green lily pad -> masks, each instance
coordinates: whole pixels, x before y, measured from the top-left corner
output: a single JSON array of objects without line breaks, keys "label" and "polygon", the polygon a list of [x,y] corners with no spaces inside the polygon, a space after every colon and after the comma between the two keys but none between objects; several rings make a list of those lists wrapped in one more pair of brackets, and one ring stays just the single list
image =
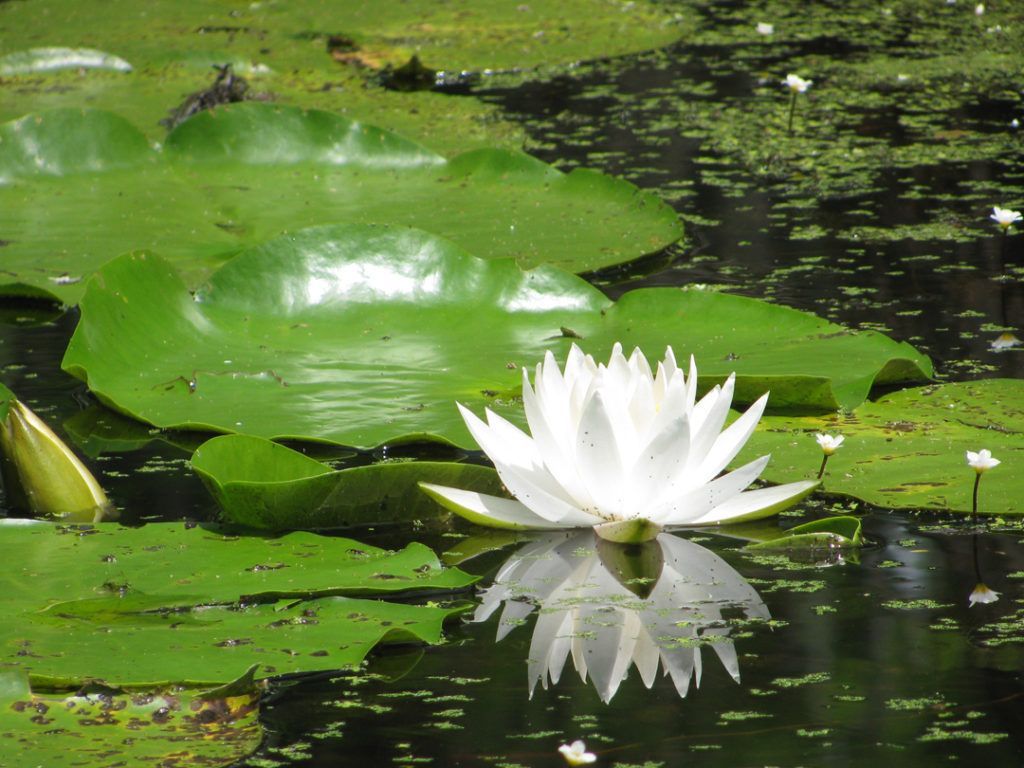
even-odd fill
[{"label": "green lily pad", "polygon": [[190,691],[163,692],[137,696],[116,692],[63,694],[34,692],[29,686],[27,677],[21,670],[0,671],[0,749],[8,766],[88,765],[94,768],[114,768],[127,765],[170,768],[230,766],[256,750],[263,736],[258,720],[257,696],[254,690],[213,698]]},{"label": "green lily pad", "polygon": [[493,468],[452,462],[394,461],[337,470],[289,448],[260,438],[243,435],[225,435],[208,440],[192,456],[192,465],[218,503],[226,521],[259,529],[282,530],[330,528],[388,521],[411,521],[437,518],[439,510],[436,504],[419,489],[418,482],[430,482],[495,494],[500,492],[501,484]]},{"label": "green lily pad", "polygon": [[[430,93],[397,93],[372,85],[373,74],[383,67],[398,67],[416,53],[428,67],[459,77],[468,72],[567,66],[586,58],[615,56],[663,46],[680,38],[681,30],[677,17],[650,1],[565,0],[555,3],[514,4],[496,0],[464,0],[442,3],[425,0],[397,3],[290,1],[228,6],[213,0],[155,0],[142,7],[127,0],[116,0],[88,9],[73,0],[39,0],[29,8],[0,2],[0,51],[9,52],[12,71],[21,73],[0,92],[0,120],[45,108],[90,106],[121,111],[143,130],[160,132],[156,122],[184,96],[208,84],[212,65],[228,64],[252,82],[252,91],[290,104],[342,111],[352,117],[406,130],[445,149],[464,148],[468,139],[493,145],[495,138],[520,146],[522,134],[477,100]],[[129,75],[98,70],[39,73],[40,54],[29,49],[85,46],[98,48],[132,62],[134,69]],[[84,66],[93,60],[78,56]]]},{"label": "green lily pad", "polygon": [[14,566],[1,578],[10,619],[0,631],[0,663],[28,671],[33,686],[72,687],[93,679],[110,686],[152,689],[172,685],[217,685],[235,679],[253,664],[260,664],[259,676],[340,668],[357,664],[380,642],[438,642],[443,621],[458,609],[398,604],[351,596],[402,595],[464,588],[476,579],[455,569],[442,569],[432,551],[416,543],[399,552],[387,552],[352,540],[299,533],[273,539],[228,537],[180,525],[156,524],[133,530],[112,526],[76,527],[8,523],[0,528],[0,549]]},{"label": "green lily pad", "polygon": [[193,117],[170,134],[162,151],[150,148],[142,134],[116,115],[90,110],[58,110],[0,125],[0,205],[5,211],[2,293],[53,297],[71,304],[81,296],[86,278],[105,261],[130,249],[153,248],[179,265],[190,282],[197,283],[242,247],[307,225],[348,221],[424,226],[483,257],[513,257],[525,266],[550,262],[574,271],[593,270],[656,252],[681,237],[682,227],[674,212],[656,197],[625,181],[582,169],[565,174],[523,153],[501,150],[475,150],[449,160],[399,136],[328,113],[242,102]]},{"label": "green lily pad", "polygon": [[679,355],[696,354],[705,387],[737,370],[737,402],[750,402],[770,388],[774,408],[832,409],[861,403],[875,380],[888,383],[925,378],[932,370],[926,357],[877,333],[855,333],[806,313],[745,298],[698,290],[650,289],[632,291],[614,303],[580,278],[548,266],[524,272],[511,261],[483,261],[436,237],[415,230],[342,225],[301,231],[246,251],[224,266],[193,296],[169,263],[150,254],[129,254],[107,263],[91,282],[81,304],[82,317],[63,360],[64,370],[85,381],[105,405],[159,427],[245,433],[267,438],[315,440],[367,448],[390,442],[433,440],[474,447],[453,401],[481,410],[486,404],[520,422],[521,366],[533,366],[549,349],[562,356],[575,340],[596,357],[606,359],[614,342],[639,345],[655,360],[670,343]]},{"label": "green lily pad", "polygon": [[780,536],[764,541],[759,541],[748,544],[744,549],[751,550],[778,551],[810,551],[822,549],[833,550],[839,548],[857,548],[863,545],[862,526],[860,519],[850,516],[836,516],[824,518],[795,526],[783,532]]},{"label": "green lily pad", "polygon": [[788,417],[766,415],[745,450],[750,456],[771,452],[772,459],[763,475],[766,480],[779,481],[815,476],[823,454],[814,439],[814,433],[843,434],[846,440],[828,462],[823,482],[825,491],[859,498],[872,504],[895,509],[926,509],[971,512],[974,471],[965,462],[965,452],[987,448],[1003,463],[983,474],[979,491],[979,513],[991,515],[1024,515],[1024,475],[1017,470],[1024,462],[1024,381],[996,379],[902,390],[864,404],[848,415]]}]

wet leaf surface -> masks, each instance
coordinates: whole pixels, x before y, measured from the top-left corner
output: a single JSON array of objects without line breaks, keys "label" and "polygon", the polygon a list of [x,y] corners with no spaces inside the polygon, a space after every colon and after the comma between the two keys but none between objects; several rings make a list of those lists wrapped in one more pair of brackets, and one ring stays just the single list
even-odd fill
[{"label": "wet leaf surface", "polygon": [[122,118],[101,111],[65,110],[30,116],[0,126],[0,203],[7,212],[1,292],[14,295],[51,296],[69,304],[77,301],[90,274],[104,262],[132,249],[153,248],[180,266],[194,285],[240,248],[307,225],[348,221],[425,227],[486,258],[515,257],[524,266],[553,263],[573,271],[591,270],[653,253],[682,237],[682,227],[670,207],[626,182],[585,170],[564,174],[522,153],[492,149],[467,152],[448,160],[394,134],[328,113],[242,102],[197,115],[169,134],[164,151],[151,150],[144,137]]},{"label": "wet leaf surface", "polygon": [[1020,515],[1024,478],[1013,469],[1024,461],[1024,382],[1017,380],[995,379],[902,390],[856,408],[852,413],[823,417],[765,417],[746,449],[752,453],[772,452],[773,458],[763,476],[772,482],[814,476],[823,455],[814,438],[815,432],[840,433],[847,439],[828,462],[824,483],[825,492],[850,495],[876,505],[898,509],[932,509],[971,512],[975,471],[966,464],[964,452],[986,448],[1005,464],[984,473],[979,490],[979,512],[986,515]]},{"label": "wet leaf surface", "polygon": [[0,529],[0,545],[8,562],[19,564],[0,577],[13,619],[0,632],[0,652],[7,666],[27,671],[34,686],[76,687],[86,681],[151,690],[173,684],[214,685],[234,680],[253,664],[260,664],[258,676],[342,668],[357,664],[380,642],[439,642],[442,623],[458,609],[400,604],[352,596],[413,596],[417,593],[451,592],[469,585],[476,579],[455,569],[443,569],[427,547],[414,543],[395,553],[350,540],[298,533],[275,539],[229,536],[179,524],[156,524],[134,529],[110,525],[73,527],[11,522]]},{"label": "wet leaf surface", "polygon": [[563,355],[574,342],[599,359],[606,359],[615,341],[660,356],[666,345],[697,356],[705,388],[734,370],[738,372],[737,401],[750,403],[770,388],[773,407],[820,410],[861,403],[873,384],[920,380],[930,373],[930,362],[910,347],[874,333],[854,333],[805,313],[739,297],[698,290],[652,289],[633,292],[613,303],[581,279],[548,266],[525,272],[510,261],[484,261],[468,255],[450,243],[415,230],[341,226],[305,230],[247,251],[230,262],[193,296],[169,264],[153,255],[131,254],[108,263],[92,282],[81,304],[82,318],[63,361],[64,369],[84,380],[103,403],[162,428],[198,429],[330,442],[364,448],[397,441],[432,440],[473,447],[454,401],[478,409],[486,405],[520,420],[521,366],[532,366],[549,349]]}]

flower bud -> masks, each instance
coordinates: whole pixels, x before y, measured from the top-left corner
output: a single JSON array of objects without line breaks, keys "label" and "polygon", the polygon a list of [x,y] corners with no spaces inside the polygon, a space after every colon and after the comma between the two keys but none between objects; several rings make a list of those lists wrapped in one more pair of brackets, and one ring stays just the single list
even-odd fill
[{"label": "flower bud", "polygon": [[5,485],[9,499],[21,502],[33,514],[56,517],[74,522],[96,522],[111,518],[113,509],[103,490],[93,476],[77,457],[35,413],[15,398],[8,399],[7,415],[0,423],[0,449],[3,453]]}]

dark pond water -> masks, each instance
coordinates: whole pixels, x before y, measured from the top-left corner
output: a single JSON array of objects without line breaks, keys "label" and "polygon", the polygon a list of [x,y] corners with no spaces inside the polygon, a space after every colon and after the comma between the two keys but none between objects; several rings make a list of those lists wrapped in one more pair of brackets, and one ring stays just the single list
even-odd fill
[{"label": "dark pond water", "polygon": [[[265,708],[267,744],[243,766],[304,765],[562,766],[558,745],[579,737],[609,766],[850,766],[886,762],[907,767],[977,761],[999,766],[1024,765],[1024,608],[1024,542],[1020,526],[844,506],[862,515],[871,545],[855,555],[820,555],[821,562],[796,563],[740,553],[738,540],[699,532],[661,543],[661,570],[643,571],[649,593],[627,591],[587,537],[570,543],[528,539],[468,561],[462,567],[485,576],[477,604],[498,599],[492,580],[519,556],[518,574],[537,568],[488,619],[452,626],[446,645],[430,648],[393,648],[377,654],[362,672],[282,681]],[[540,82],[484,81],[473,94],[495,103],[530,130],[535,154],[563,168],[585,165],[616,173],[664,194],[690,223],[691,246],[592,278],[612,295],[634,286],[703,282],[815,312],[852,327],[879,328],[930,353],[942,379],[1024,375],[1024,353],[992,351],[992,340],[1024,319],[1024,235],[1001,239],[985,219],[1001,188],[1018,192],[1024,176],[1019,154],[909,167],[873,166],[867,176],[849,159],[859,189],[829,190],[783,171],[766,173],[698,123],[748,105],[754,114],[792,62],[835,62],[857,48],[824,37],[775,49],[707,44],[591,65]],[[128,522],[216,518],[215,505],[187,468],[189,437],[110,452],[95,437],[80,444]],[[4,380],[52,423],[64,423],[72,439],[96,408],[80,384],[59,372],[60,357],[76,321],[75,312],[51,316],[41,307],[13,306],[4,311],[0,350]],[[551,623],[589,616],[577,659],[567,658],[558,682],[531,688],[528,661],[545,659]],[[645,686],[637,669],[615,654],[617,625],[644,626],[676,673]],[[858,137],[898,147],[914,141],[899,99],[850,123]],[[995,100],[950,107],[943,119],[981,133],[1006,131],[1015,108]],[[384,546],[407,544],[407,531],[385,528],[357,531],[354,536]],[[439,551],[457,549],[470,528],[426,534],[425,542]],[[819,500],[782,519],[784,526],[820,515],[833,502]],[[981,580],[1001,594],[997,602],[970,606],[968,597]],[[817,130],[810,97],[797,115],[797,132]],[[923,237],[938,220],[949,231],[985,231],[985,236]],[[697,599],[685,585],[710,581],[712,598]],[[687,631],[674,636],[662,622],[685,616]],[[678,694],[698,661],[702,670],[684,698]],[[906,227],[915,237],[892,240],[877,233]],[[701,573],[670,567],[679,555]],[[653,645],[637,655],[648,665],[659,651]],[[783,117],[787,97],[775,93]],[[100,417],[112,437],[114,419]],[[587,682],[575,669],[587,663]]]}]

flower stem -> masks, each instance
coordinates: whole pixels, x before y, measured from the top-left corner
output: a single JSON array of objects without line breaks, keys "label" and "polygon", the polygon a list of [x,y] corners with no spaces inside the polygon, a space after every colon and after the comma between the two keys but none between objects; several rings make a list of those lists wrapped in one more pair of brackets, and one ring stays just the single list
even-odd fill
[{"label": "flower stem", "polygon": [[978,510],[978,491],[980,482],[981,472],[976,473],[976,474],[972,498],[972,516],[976,517]]},{"label": "flower stem", "polygon": [[793,120],[794,116],[796,102],[797,96],[797,92],[794,90],[791,95],[791,100],[789,113],[788,120],[788,126],[787,131],[789,135],[792,135]]},{"label": "flower stem", "polygon": [[817,476],[817,480],[821,480],[825,471],[826,465],[829,457],[826,453],[823,457]]}]

